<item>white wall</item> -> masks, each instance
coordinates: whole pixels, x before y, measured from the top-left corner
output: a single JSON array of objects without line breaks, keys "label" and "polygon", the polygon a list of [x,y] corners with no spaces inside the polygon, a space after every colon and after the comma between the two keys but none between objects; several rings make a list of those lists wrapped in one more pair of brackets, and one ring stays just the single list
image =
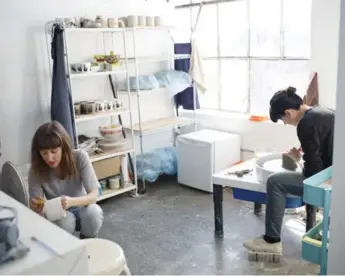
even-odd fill
[{"label": "white wall", "polygon": [[[344,214],[345,206],[344,198],[345,190],[344,181],[345,177],[344,170],[344,163],[345,149],[344,144],[345,136],[344,125],[343,121],[345,116],[345,64],[345,54],[343,50],[339,52],[337,68],[338,69],[337,80],[336,109],[335,131],[333,165],[332,195],[331,204],[331,215],[329,255],[328,262],[328,274],[330,275],[345,274],[345,264],[344,260],[345,250],[345,241],[344,237],[345,229],[345,218]],[[340,23],[338,19],[338,25],[340,26],[339,37],[339,49],[345,49],[345,2],[339,3],[338,10],[340,10],[341,16]]]},{"label": "white wall", "polygon": [[[242,138],[242,148],[244,151],[243,159],[246,159],[252,156],[252,154],[245,154],[247,150],[252,151],[256,149],[265,150],[274,150],[283,151],[295,146],[299,146],[295,128],[291,126],[287,126],[279,123],[275,124],[270,121],[262,122],[253,122],[249,121],[248,116],[241,114],[235,114],[226,112],[201,111],[203,110],[197,112],[197,119],[202,128],[207,128],[240,134]],[[181,114],[188,117],[193,118],[193,112],[182,111]]]},{"label": "white wall", "polygon": [[320,104],[324,105],[335,109],[337,82],[338,53],[339,39],[339,30],[340,10],[339,8],[341,0],[331,0],[327,1],[321,0],[312,0],[312,36],[311,63],[312,71],[318,72],[320,97]]},{"label": "white wall", "polygon": [[[50,96],[51,90],[48,66],[47,48],[45,40],[44,29],[45,23],[57,17],[86,16],[94,17],[99,14],[106,17],[123,16],[131,14],[156,15],[166,15],[170,8],[165,2],[160,0],[146,2],[142,0],[61,0],[57,1],[35,0],[13,0],[9,1],[2,1],[0,5],[0,15],[1,19],[0,30],[1,37],[0,48],[0,61],[2,65],[0,75],[0,113],[0,133],[2,157],[0,161],[9,160],[19,164],[28,162],[30,143],[34,132],[39,125],[50,119]],[[99,83],[97,89],[104,93],[108,87]],[[91,97],[90,88],[85,88],[83,96]],[[145,39],[152,47],[158,43],[152,43],[152,36]],[[164,102],[156,105],[162,107],[158,113],[167,109]],[[147,94],[146,107],[154,102]],[[78,88],[87,86],[87,84],[74,84]],[[153,139],[147,138],[148,142]]]}]

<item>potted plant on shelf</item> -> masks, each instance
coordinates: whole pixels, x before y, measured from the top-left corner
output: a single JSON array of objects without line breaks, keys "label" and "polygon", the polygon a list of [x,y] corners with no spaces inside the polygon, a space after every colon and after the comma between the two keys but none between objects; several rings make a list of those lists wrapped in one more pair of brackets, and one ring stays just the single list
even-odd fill
[{"label": "potted plant on shelf", "polygon": [[117,70],[120,65],[120,56],[115,54],[114,51],[110,51],[110,54],[105,56],[106,68],[106,70],[110,71]]},{"label": "potted plant on shelf", "polygon": [[93,68],[95,69],[91,71],[95,71],[97,69],[97,71],[101,71],[106,69],[105,66],[105,55],[95,55],[94,57],[94,61],[92,66],[96,66],[96,63],[99,67],[98,68]]}]

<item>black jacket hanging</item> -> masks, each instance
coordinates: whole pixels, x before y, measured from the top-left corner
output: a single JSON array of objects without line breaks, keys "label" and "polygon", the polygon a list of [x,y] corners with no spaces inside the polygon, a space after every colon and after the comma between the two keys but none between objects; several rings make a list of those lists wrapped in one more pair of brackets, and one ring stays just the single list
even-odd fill
[{"label": "black jacket hanging", "polygon": [[68,133],[70,137],[72,146],[77,147],[77,142],[75,130],[75,124],[73,112],[74,105],[72,101],[71,93],[69,85],[69,81],[67,77],[65,59],[64,27],[63,27],[58,24],[54,24],[53,29],[53,37],[51,46],[51,50],[53,62],[51,105],[51,120],[55,120],[62,124]]}]

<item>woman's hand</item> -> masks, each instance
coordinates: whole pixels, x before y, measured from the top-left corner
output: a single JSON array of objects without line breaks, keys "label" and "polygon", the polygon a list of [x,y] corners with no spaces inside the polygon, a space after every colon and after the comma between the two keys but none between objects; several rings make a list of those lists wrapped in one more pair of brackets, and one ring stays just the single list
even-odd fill
[{"label": "woman's hand", "polygon": [[299,162],[301,158],[301,154],[299,150],[298,149],[294,147],[295,148],[290,149],[288,153],[288,155],[289,155],[294,158],[297,162]]},{"label": "woman's hand", "polygon": [[74,203],[73,198],[72,198],[68,196],[63,195],[62,197],[61,195],[61,204],[64,210],[70,209],[69,208],[74,206]]},{"label": "woman's hand", "polygon": [[41,197],[37,197],[39,198],[32,198],[30,201],[30,208],[37,213],[41,215],[43,215],[43,209],[45,201],[45,198]]}]

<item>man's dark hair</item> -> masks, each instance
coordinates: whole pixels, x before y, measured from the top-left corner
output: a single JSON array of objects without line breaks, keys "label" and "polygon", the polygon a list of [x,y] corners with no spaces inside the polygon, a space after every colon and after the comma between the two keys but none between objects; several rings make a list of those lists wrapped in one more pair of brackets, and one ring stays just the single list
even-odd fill
[{"label": "man's dark hair", "polygon": [[287,89],[281,90],[275,93],[271,99],[270,102],[270,118],[273,122],[277,122],[280,119],[285,115],[285,111],[289,109],[299,110],[303,102],[302,98],[298,95],[296,93],[296,88],[292,87],[288,87]]}]

